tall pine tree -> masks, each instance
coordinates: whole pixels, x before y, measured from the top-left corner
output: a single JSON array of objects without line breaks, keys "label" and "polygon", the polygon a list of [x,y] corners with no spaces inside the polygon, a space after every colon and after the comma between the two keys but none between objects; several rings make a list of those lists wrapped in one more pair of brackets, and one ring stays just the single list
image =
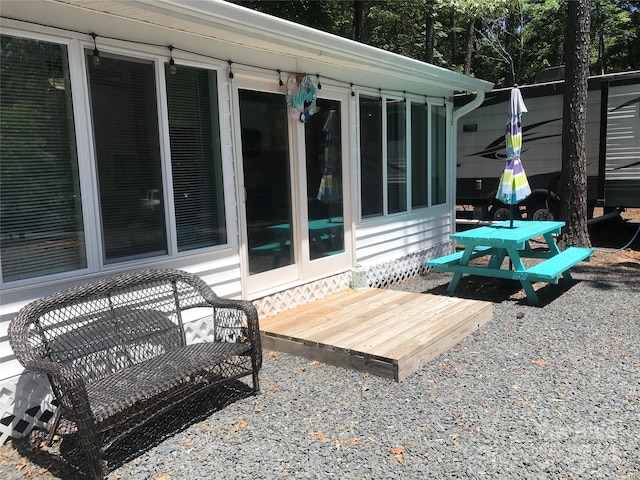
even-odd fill
[{"label": "tall pine tree", "polygon": [[567,19],[567,28],[564,48],[566,65],[564,97],[563,101],[562,160],[563,193],[561,205],[561,216],[567,222],[560,239],[560,244],[565,247],[573,245],[577,246],[590,247],[590,239],[587,227],[587,184],[586,161],[586,120],[589,67],[590,14],[591,4],[590,0],[575,0],[567,3],[568,12]]}]

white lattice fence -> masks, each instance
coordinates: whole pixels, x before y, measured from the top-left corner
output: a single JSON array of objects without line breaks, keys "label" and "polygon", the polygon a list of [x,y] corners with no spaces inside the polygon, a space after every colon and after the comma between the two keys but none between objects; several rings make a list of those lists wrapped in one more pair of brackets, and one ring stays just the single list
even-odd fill
[{"label": "white lattice fence", "polygon": [[[350,287],[351,271],[338,275],[329,277],[268,296],[254,300],[260,318],[265,318],[324,297]],[[426,273],[428,269],[424,261],[454,252],[454,247],[451,241],[429,249],[408,255],[392,261],[372,266],[366,267],[368,286],[376,288],[384,288],[392,284],[402,282],[412,277]]]},{"label": "white lattice fence", "polygon": [[449,254],[454,252],[454,248],[452,242],[448,242],[438,246],[402,257],[393,261],[380,264],[367,268],[367,274],[369,286],[377,288],[384,288],[392,284],[399,283],[407,280],[412,277],[426,273],[428,269],[425,265],[425,261],[430,259]]},{"label": "white lattice fence", "polygon": [[351,278],[351,272],[344,272],[344,273],[295,287],[291,289],[261,298],[253,301],[258,311],[259,318],[264,318],[319,299],[345,289],[349,287]]},{"label": "white lattice fence", "polygon": [[0,384],[0,443],[4,443],[10,438],[20,438],[27,435],[35,427],[43,427],[53,416],[55,409],[51,404],[53,398],[47,377],[43,375],[38,375],[31,372],[26,372],[18,376],[8,379]]}]

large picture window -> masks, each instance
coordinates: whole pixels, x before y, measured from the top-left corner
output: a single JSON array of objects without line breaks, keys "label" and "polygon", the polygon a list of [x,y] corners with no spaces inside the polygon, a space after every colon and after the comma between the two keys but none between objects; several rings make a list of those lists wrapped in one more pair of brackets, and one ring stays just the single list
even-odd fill
[{"label": "large picture window", "polygon": [[85,246],[71,95],[66,47],[52,43],[1,35],[0,85],[0,250],[3,282],[7,282],[86,268]]},{"label": "large picture window", "polygon": [[[81,270],[98,271],[107,265],[178,255],[227,243],[223,187],[216,71],[181,65],[175,72],[165,63],[165,71],[158,69],[158,60],[111,55],[108,51],[100,51],[100,62],[94,62],[92,49],[84,55],[70,56],[65,45],[34,39],[1,35],[0,110],[0,259],[3,284]],[[75,113],[92,134],[89,143],[82,139],[83,145],[93,144],[93,158],[85,148],[77,148],[70,72],[80,65],[87,65],[86,84],[89,102],[88,117],[83,109]],[[100,240],[99,248],[87,248],[85,237]],[[166,101],[158,101],[159,91],[166,91]],[[81,191],[95,190],[95,194],[81,197]]]}]

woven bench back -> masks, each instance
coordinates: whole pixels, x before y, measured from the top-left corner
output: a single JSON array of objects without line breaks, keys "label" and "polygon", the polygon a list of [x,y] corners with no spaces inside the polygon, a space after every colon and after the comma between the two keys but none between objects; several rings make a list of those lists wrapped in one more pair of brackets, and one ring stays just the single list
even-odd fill
[{"label": "woven bench back", "polygon": [[205,298],[215,296],[208,286],[197,277],[184,272],[169,270],[152,270],[123,275],[83,285],[47,296],[33,302],[20,311],[10,328],[10,341],[18,359],[27,367],[30,360],[46,359],[71,366],[90,383],[134,364],[142,362],[184,345],[186,340],[182,320],[181,312],[188,308],[206,306]]}]

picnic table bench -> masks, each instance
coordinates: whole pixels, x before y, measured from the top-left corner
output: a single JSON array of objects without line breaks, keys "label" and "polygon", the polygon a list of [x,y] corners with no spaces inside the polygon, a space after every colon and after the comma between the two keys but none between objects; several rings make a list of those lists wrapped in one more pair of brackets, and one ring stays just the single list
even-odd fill
[{"label": "picnic table bench", "polygon": [[[537,303],[538,299],[532,284],[536,282],[558,283],[560,277],[571,281],[570,268],[582,261],[589,260],[594,250],[590,248],[572,247],[560,252],[553,236],[560,233],[565,222],[531,221],[514,221],[513,226],[507,221],[452,234],[450,238],[465,246],[464,250],[441,257],[426,261],[426,265],[436,270],[455,273],[448,287],[448,292],[454,292],[463,274],[519,280],[530,302]],[[543,249],[532,248],[532,242],[538,237],[544,237]],[[526,267],[523,258],[534,258],[543,260],[530,267]],[[468,264],[472,259],[488,257],[487,263],[481,265]],[[510,260],[510,268],[503,268],[503,263],[507,256]]]},{"label": "picnic table bench", "polygon": [[[93,478],[104,478],[103,450],[141,425],[182,404],[187,400],[224,382],[252,375],[254,394],[259,391],[258,374],[262,361],[257,311],[252,302],[219,298],[205,282],[195,275],[176,270],[148,270],[107,278],[52,294],[32,302],[19,311],[9,328],[9,340],[16,357],[26,369],[47,374],[58,406],[49,438],[51,440],[61,417],[76,423],[80,443],[88,462],[88,473]],[[202,343],[187,344],[184,316],[187,310],[210,320],[212,337]]]}]

